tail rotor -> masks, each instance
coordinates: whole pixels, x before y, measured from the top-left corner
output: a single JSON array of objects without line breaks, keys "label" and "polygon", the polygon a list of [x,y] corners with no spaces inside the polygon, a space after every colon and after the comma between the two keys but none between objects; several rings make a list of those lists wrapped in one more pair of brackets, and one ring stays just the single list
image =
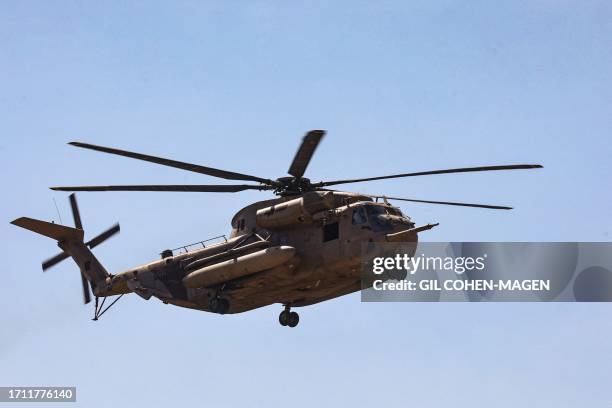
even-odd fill
[{"label": "tail rotor", "polygon": [[[85,245],[92,249],[120,231],[120,227],[118,223],[85,243]],[[75,195],[74,193],[69,196],[70,205],[74,221],[75,228],[82,231],[83,229],[79,210]],[[42,269],[45,271],[55,265],[64,260],[71,255],[64,251],[48,259],[42,263]],[[84,303],[87,304],[91,301],[90,289],[90,285],[83,270],[81,268],[81,277]]]}]

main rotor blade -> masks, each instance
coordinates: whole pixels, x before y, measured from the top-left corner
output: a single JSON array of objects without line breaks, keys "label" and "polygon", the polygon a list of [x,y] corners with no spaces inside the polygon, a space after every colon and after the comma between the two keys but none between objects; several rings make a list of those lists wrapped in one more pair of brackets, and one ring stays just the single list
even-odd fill
[{"label": "main rotor blade", "polygon": [[314,187],[319,187],[343,184],[369,181],[396,178],[428,175],[471,172],[492,171],[506,170],[527,169],[542,168],[543,166],[536,164],[522,164],[520,165],[511,165],[489,166],[474,167],[437,170],[421,172],[408,173],[392,175],[366,178],[330,181],[313,184]]},{"label": "main rotor blade", "polygon": [[62,252],[53,257],[48,259],[42,263],[42,267],[43,271],[45,271],[51,267],[64,260],[68,258],[69,256],[66,252]]},{"label": "main rotor blade", "polygon": [[80,214],[77,203],[75,194],[74,193],[69,196],[69,198],[70,204],[73,216],[75,227],[82,230],[82,224]]},{"label": "main rotor blade", "polygon": [[381,198],[391,200],[395,200],[420,203],[437,204],[445,205],[458,206],[471,207],[491,209],[510,210],[514,208],[505,206],[492,205],[480,204],[467,203],[453,202],[439,201],[423,200],[403,198],[382,196],[366,195],[374,198]]},{"label": "main rotor blade", "polygon": [[318,145],[323,137],[327,133],[323,130],[312,130],[305,135],[299,148],[288,171],[289,174],[297,178],[301,178],[304,174],[307,167]]},{"label": "main rotor blade", "polygon": [[120,225],[117,223],[110,228],[98,235],[92,239],[85,243],[91,249],[92,249],[103,242],[117,233],[120,232]]},{"label": "main rotor blade", "polygon": [[84,274],[82,272],[81,275],[83,293],[83,296],[84,304],[88,304],[91,300],[89,286],[89,284]]},{"label": "main rotor blade", "polygon": [[255,176],[228,171],[218,169],[174,160],[117,149],[79,142],[69,142],[68,144],[78,147],[127,157],[151,162],[198,173],[231,180],[241,180],[254,181],[270,185],[275,185],[272,180],[261,178]]},{"label": "main rotor blade", "polygon": [[238,192],[246,190],[270,190],[274,188],[270,186],[261,185],[114,185],[112,186],[72,186],[50,187],[52,190],[59,191],[145,191],[168,192]]}]

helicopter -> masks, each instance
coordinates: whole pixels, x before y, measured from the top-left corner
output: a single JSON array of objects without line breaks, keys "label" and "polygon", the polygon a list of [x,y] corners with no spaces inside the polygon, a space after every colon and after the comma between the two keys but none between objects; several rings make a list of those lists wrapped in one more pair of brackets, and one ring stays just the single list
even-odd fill
[{"label": "helicopter", "polygon": [[[56,191],[73,192],[69,197],[75,227],[23,217],[13,220],[12,224],[55,239],[62,252],[42,263],[43,272],[71,256],[80,269],[84,303],[91,302],[90,289],[95,297],[94,321],[98,319],[125,294],[134,293],[147,300],[154,296],[166,304],[220,314],[240,313],[274,304],[283,305],[278,319],[281,326],[296,327],[300,316],[291,309],[311,305],[361,290],[362,284],[360,269],[365,256],[362,251],[363,243],[418,243],[418,233],[433,229],[438,223],[416,226],[412,219],[388,201],[398,201],[504,210],[513,209],[507,206],[416,199],[365,194],[335,190],[332,186],[387,179],[443,174],[543,168],[538,164],[498,165],[415,172],[373,177],[314,182],[303,176],[315,152],[326,133],[323,129],[306,132],[288,170],[289,176],[270,179],[113,148],[78,142],[69,142],[72,146],[149,162],[224,179],[246,182],[251,184],[62,186],[49,188]],[[113,274],[109,273],[91,250],[120,231],[119,223],[86,242],[75,192],[88,191],[220,192],[234,193],[246,190],[270,191],[277,197],[253,203],[239,210],[232,218],[230,237],[217,237],[221,242],[203,241],[177,248],[163,250],[159,259]],[[104,308],[107,298],[115,296],[114,300]]]}]

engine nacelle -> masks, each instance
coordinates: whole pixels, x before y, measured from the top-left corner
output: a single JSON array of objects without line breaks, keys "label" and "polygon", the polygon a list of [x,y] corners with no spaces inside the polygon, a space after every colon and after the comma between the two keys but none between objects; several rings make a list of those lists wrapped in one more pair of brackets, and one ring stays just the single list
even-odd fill
[{"label": "engine nacelle", "polygon": [[256,223],[260,228],[269,229],[280,229],[299,224],[305,224],[312,223],[312,217],[316,213],[334,208],[334,196],[332,192],[309,192],[298,198],[260,209],[256,212]]}]

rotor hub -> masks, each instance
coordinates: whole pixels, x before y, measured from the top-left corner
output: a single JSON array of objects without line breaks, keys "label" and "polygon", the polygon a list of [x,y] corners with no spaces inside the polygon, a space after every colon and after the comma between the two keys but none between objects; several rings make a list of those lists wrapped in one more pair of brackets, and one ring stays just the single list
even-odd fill
[{"label": "rotor hub", "polygon": [[302,177],[282,177],[275,180],[279,183],[279,187],[275,188],[275,193],[282,196],[300,194],[310,191],[314,189],[310,181],[310,179]]}]

